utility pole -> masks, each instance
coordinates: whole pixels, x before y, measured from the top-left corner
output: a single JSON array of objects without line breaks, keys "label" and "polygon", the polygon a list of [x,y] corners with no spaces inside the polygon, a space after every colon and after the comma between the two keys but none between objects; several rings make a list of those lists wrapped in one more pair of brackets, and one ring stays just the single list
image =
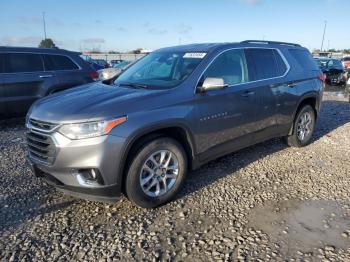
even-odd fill
[{"label": "utility pole", "polygon": [[46,30],[45,14],[45,13],[46,12],[42,12],[43,22],[44,36],[45,41],[47,39]]},{"label": "utility pole", "polygon": [[330,40],[328,40],[327,51],[329,51],[330,47]]},{"label": "utility pole", "polygon": [[327,21],[324,21],[325,24],[324,25],[323,38],[322,36],[321,50],[322,52],[323,48],[324,40],[326,31],[327,23]]}]

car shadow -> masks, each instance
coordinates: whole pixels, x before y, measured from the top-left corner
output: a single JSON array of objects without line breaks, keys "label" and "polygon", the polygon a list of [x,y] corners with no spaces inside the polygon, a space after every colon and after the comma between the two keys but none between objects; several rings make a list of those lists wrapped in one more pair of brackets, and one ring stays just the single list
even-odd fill
[{"label": "car shadow", "polygon": [[[248,165],[264,157],[285,149],[288,147],[280,138],[276,138],[235,152],[212,161],[198,169],[189,173],[184,184],[184,187],[178,195],[178,199],[182,198],[189,194],[196,192],[220,179],[233,174]],[[325,136],[329,136],[329,133],[338,128],[350,122],[350,103],[345,101],[325,100],[322,103],[321,111],[319,116],[314,134],[313,143]],[[201,177],[205,177],[205,179],[200,179]]]}]

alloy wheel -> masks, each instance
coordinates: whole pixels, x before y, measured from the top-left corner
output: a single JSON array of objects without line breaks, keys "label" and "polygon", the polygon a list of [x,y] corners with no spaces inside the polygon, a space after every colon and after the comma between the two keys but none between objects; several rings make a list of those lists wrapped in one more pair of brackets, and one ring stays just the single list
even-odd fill
[{"label": "alloy wheel", "polygon": [[140,184],[142,189],[145,194],[151,197],[158,197],[163,195],[167,193],[174,185],[176,181],[177,177],[179,173],[179,167],[178,160],[175,154],[168,150],[161,150],[156,152],[149,156],[142,166],[140,173]]}]

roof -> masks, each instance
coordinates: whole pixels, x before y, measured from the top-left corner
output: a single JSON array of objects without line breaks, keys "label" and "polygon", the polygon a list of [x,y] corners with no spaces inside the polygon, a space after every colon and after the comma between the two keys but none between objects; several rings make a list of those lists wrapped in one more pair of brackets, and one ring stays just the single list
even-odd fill
[{"label": "roof", "polygon": [[71,51],[63,49],[55,48],[45,48],[27,47],[22,47],[4,46],[0,46],[0,51],[7,52],[23,52],[42,53],[51,53],[55,54],[70,53],[75,53],[80,54],[80,52]]},{"label": "roof", "polygon": [[300,48],[302,47],[298,44],[284,42],[270,41],[252,40],[244,40],[246,41],[239,42],[235,42],[213,43],[199,43],[186,45],[182,45],[163,48],[157,50],[154,52],[165,52],[169,51],[174,52],[209,52],[221,47],[259,47],[268,46],[289,47]]}]

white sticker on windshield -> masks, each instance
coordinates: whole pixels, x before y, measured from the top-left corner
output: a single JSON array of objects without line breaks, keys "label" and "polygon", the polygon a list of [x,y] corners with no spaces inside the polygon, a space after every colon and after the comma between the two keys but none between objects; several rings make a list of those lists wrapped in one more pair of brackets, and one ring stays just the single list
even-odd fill
[{"label": "white sticker on windshield", "polygon": [[184,58],[196,58],[201,59],[205,57],[206,53],[192,52],[194,53],[185,53],[183,57]]}]

